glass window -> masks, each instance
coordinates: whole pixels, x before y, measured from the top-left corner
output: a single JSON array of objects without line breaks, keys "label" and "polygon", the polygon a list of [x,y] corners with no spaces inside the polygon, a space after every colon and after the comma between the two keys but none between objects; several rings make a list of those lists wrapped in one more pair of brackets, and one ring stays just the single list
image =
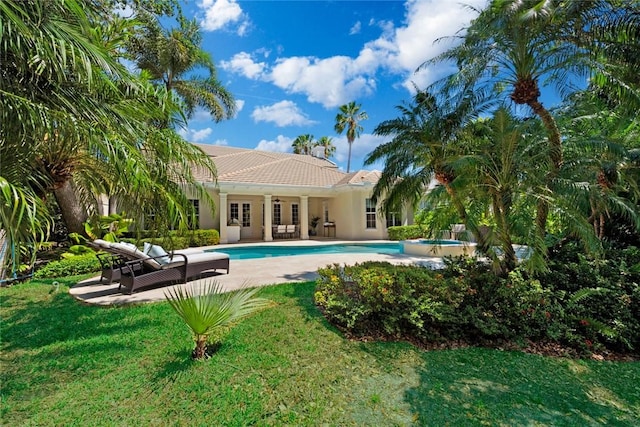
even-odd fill
[{"label": "glass window", "polygon": [[401,215],[399,213],[395,212],[388,212],[386,215],[386,225],[387,227],[398,226],[402,225],[401,219]]},{"label": "glass window", "polygon": [[229,212],[231,221],[235,221],[233,220],[239,221],[239,204],[237,203],[230,203],[230,207]]},{"label": "glass window", "polygon": [[376,229],[376,206],[372,199],[366,198],[366,227],[368,229]]},{"label": "glass window", "polygon": [[250,227],[251,225],[251,210],[250,203],[243,203],[242,220],[242,226],[245,227]]},{"label": "glass window", "polygon": [[274,203],[273,210],[273,225],[281,225],[281,204],[279,203]]},{"label": "glass window", "polygon": [[299,205],[297,204],[292,204],[291,207],[291,214],[292,224],[298,225],[300,224],[299,219]]}]

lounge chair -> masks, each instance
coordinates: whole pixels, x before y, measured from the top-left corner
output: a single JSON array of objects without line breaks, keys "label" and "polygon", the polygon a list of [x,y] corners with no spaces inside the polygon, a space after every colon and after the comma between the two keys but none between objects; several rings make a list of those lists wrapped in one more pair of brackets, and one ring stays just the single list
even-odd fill
[{"label": "lounge chair", "polygon": [[[200,276],[205,271],[224,269],[229,274],[229,255],[219,252],[206,252],[196,249],[188,249],[167,253],[161,246],[152,245],[148,246],[148,253],[141,251],[134,245],[123,243],[95,242],[100,247],[121,260],[118,264],[120,289],[125,288],[129,294],[140,288],[166,283],[186,283],[187,279]],[[113,278],[118,273],[112,273]]]},{"label": "lounge chair", "polygon": [[293,238],[295,237],[296,233],[296,225],[286,225],[286,232],[288,237]]}]

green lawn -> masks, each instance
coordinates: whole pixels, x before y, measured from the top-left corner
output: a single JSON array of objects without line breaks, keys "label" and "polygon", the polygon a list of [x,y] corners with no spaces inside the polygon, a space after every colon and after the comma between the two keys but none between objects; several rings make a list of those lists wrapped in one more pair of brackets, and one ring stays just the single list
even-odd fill
[{"label": "green lawn", "polygon": [[189,332],[166,302],[121,308],[101,308],[82,305],[71,298],[63,284],[57,293],[47,282],[33,282],[1,290],[2,380],[2,425],[109,425],[136,426],[155,425],[367,425],[378,426],[401,425],[552,425],[557,426],[636,425],[640,423],[640,363],[617,363],[548,358],[529,354],[483,349],[467,349],[424,352],[404,343],[373,343],[349,342],[325,321],[312,302],[314,283],[266,287],[260,294],[278,304],[241,322],[226,335],[220,351],[210,361],[194,362],[189,358],[192,347]]}]

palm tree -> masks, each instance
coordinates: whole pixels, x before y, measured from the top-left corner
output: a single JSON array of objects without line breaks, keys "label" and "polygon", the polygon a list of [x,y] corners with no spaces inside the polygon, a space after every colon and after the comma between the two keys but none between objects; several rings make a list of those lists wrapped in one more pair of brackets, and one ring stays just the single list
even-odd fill
[{"label": "palm tree", "polygon": [[3,48],[0,52],[0,143],[2,198],[0,202],[0,226],[6,230],[6,241],[15,267],[22,246],[33,254],[38,242],[45,238],[52,218],[43,201],[53,193],[71,230],[83,233],[82,220],[86,215],[86,209],[97,203],[94,195],[103,192],[106,185],[117,188],[131,208],[129,214],[140,214],[151,206],[162,209],[167,223],[178,219],[185,223],[190,207],[183,183],[189,185],[206,201],[208,193],[193,178],[192,167],[201,167],[213,174],[215,170],[209,158],[196,147],[183,141],[174,131],[161,129],[151,124],[166,120],[167,112],[173,117],[180,117],[179,106],[174,96],[164,88],[156,88],[142,77],[132,74],[110,54],[118,46],[107,32],[116,30],[96,18],[104,15],[95,3],[70,0],[63,2],[23,2],[5,1],[0,3],[0,25],[3,29]]},{"label": "palm tree", "polygon": [[[397,107],[400,113],[398,118],[383,122],[376,127],[374,134],[382,136],[390,136],[391,140],[375,148],[365,159],[366,165],[383,160],[385,164],[382,174],[373,191],[373,199],[384,197],[382,204],[382,211],[395,211],[407,201],[415,207],[423,198],[433,179],[439,184],[439,188],[444,190],[447,198],[453,205],[459,221],[463,222],[474,235],[482,251],[487,249],[491,246],[468,210],[468,201],[460,190],[458,169],[455,163],[465,154],[462,147],[456,143],[457,137],[463,127],[473,119],[479,111],[483,111],[484,101],[480,98],[473,99],[472,95],[463,97],[467,102],[456,105],[439,105],[437,98],[428,92],[418,91],[410,104],[404,104]],[[437,188],[430,193],[434,200],[443,197]]]},{"label": "palm tree", "polygon": [[335,154],[336,148],[334,144],[333,143],[333,139],[327,136],[323,136],[315,143],[314,147],[323,147],[324,151],[323,154],[325,159],[326,158],[327,159]]},{"label": "palm tree", "polygon": [[[446,98],[459,91],[465,91],[470,88],[495,91],[500,95],[506,95],[516,104],[527,105],[542,122],[547,132],[549,161],[547,176],[538,191],[542,196],[539,200],[536,217],[539,239],[544,239],[549,208],[548,195],[552,194],[563,164],[563,149],[561,133],[553,116],[540,100],[541,84],[554,83],[560,95],[566,95],[576,89],[572,83],[576,76],[591,76],[604,87],[615,90],[627,99],[634,99],[634,105],[639,105],[640,95],[637,84],[638,56],[631,53],[637,51],[640,19],[637,6],[627,5],[621,8],[619,2],[605,0],[592,2],[572,1],[565,2],[525,0],[493,0],[489,4],[467,28],[461,44],[424,63],[420,68],[444,62],[455,62],[459,70],[454,74],[437,83],[433,89]],[[627,84],[635,78],[635,86]]]},{"label": "palm tree", "polygon": [[307,134],[298,136],[293,142],[292,145],[294,154],[299,154],[310,155],[312,149],[314,145],[314,140],[313,135]]},{"label": "palm tree", "polygon": [[[216,68],[209,54],[201,48],[202,38],[199,26],[195,20],[189,20],[179,17],[179,29],[163,30],[155,16],[143,13],[141,19],[144,25],[144,30],[129,40],[128,51],[139,68],[148,72],[152,80],[163,85],[167,91],[175,91],[183,102],[187,117],[191,117],[196,107],[202,107],[208,110],[217,122],[234,116],[237,106],[232,95],[216,77]],[[207,76],[199,76],[193,73],[200,68],[206,70]]]},{"label": "palm tree", "polygon": [[249,315],[268,306],[271,301],[254,297],[260,288],[243,288],[236,291],[224,293],[222,286],[219,282],[211,281],[204,284],[201,289],[176,287],[165,292],[166,297],[170,305],[183,320],[191,331],[195,342],[195,348],[193,352],[193,359],[204,359],[207,355],[207,343],[212,334],[221,328],[236,322]]},{"label": "palm tree", "polygon": [[[544,188],[540,192],[550,192],[549,187],[558,176],[563,160],[563,153],[560,132],[553,117],[540,100],[540,79],[553,79],[562,94],[571,88],[571,73],[586,74],[586,55],[572,43],[563,43],[544,29],[552,19],[549,15],[541,14],[524,21],[522,17],[523,6],[531,3],[494,0],[471,23],[461,44],[424,63],[421,67],[454,60],[460,69],[457,73],[438,83],[444,97],[463,88],[471,87],[496,90],[502,95],[507,95],[514,103],[527,105],[543,122],[548,134],[550,166]],[[541,238],[544,236],[549,208],[546,198],[540,198],[536,220]]]},{"label": "palm tree", "polygon": [[[141,93],[135,79],[95,41],[95,26],[89,17],[98,13],[96,5],[74,0],[62,2],[25,2],[8,0],[0,3],[0,25],[3,29],[3,47],[0,51],[0,145],[2,196],[0,203],[2,214],[1,228],[6,229],[6,242],[11,251],[11,262],[15,267],[20,247],[33,254],[38,242],[46,237],[51,218],[43,201],[52,182],[38,158],[40,151],[53,138],[65,137],[76,138],[99,134],[105,125],[117,122],[123,135],[132,135],[137,127],[136,120],[123,113],[125,109],[104,100],[116,94],[128,91],[134,96]],[[119,82],[119,86],[108,80],[107,75]]]},{"label": "palm tree", "polygon": [[364,111],[360,111],[361,105],[355,103],[355,101],[343,105],[339,108],[339,112],[336,116],[334,130],[340,135],[346,130],[346,134],[349,147],[348,156],[347,173],[350,173],[350,166],[352,146],[355,139],[359,137],[363,129],[362,125],[360,125],[360,121],[368,119],[368,114]]}]

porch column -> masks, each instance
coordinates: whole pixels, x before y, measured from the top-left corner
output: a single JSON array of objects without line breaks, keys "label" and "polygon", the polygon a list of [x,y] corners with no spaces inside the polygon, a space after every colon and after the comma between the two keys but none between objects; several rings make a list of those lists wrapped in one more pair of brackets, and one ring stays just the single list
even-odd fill
[{"label": "porch column", "polygon": [[273,241],[272,232],[272,204],[271,200],[272,196],[270,195],[264,195],[264,241]]},{"label": "porch column", "polygon": [[227,202],[227,193],[220,193],[219,213],[220,219],[220,243],[224,244],[228,243],[227,226],[227,220],[228,216],[227,209],[228,211]]},{"label": "porch column", "polygon": [[300,214],[301,218],[300,229],[300,238],[303,240],[309,240],[309,221],[308,214],[309,216],[308,196],[300,196],[300,210],[301,210]]}]

